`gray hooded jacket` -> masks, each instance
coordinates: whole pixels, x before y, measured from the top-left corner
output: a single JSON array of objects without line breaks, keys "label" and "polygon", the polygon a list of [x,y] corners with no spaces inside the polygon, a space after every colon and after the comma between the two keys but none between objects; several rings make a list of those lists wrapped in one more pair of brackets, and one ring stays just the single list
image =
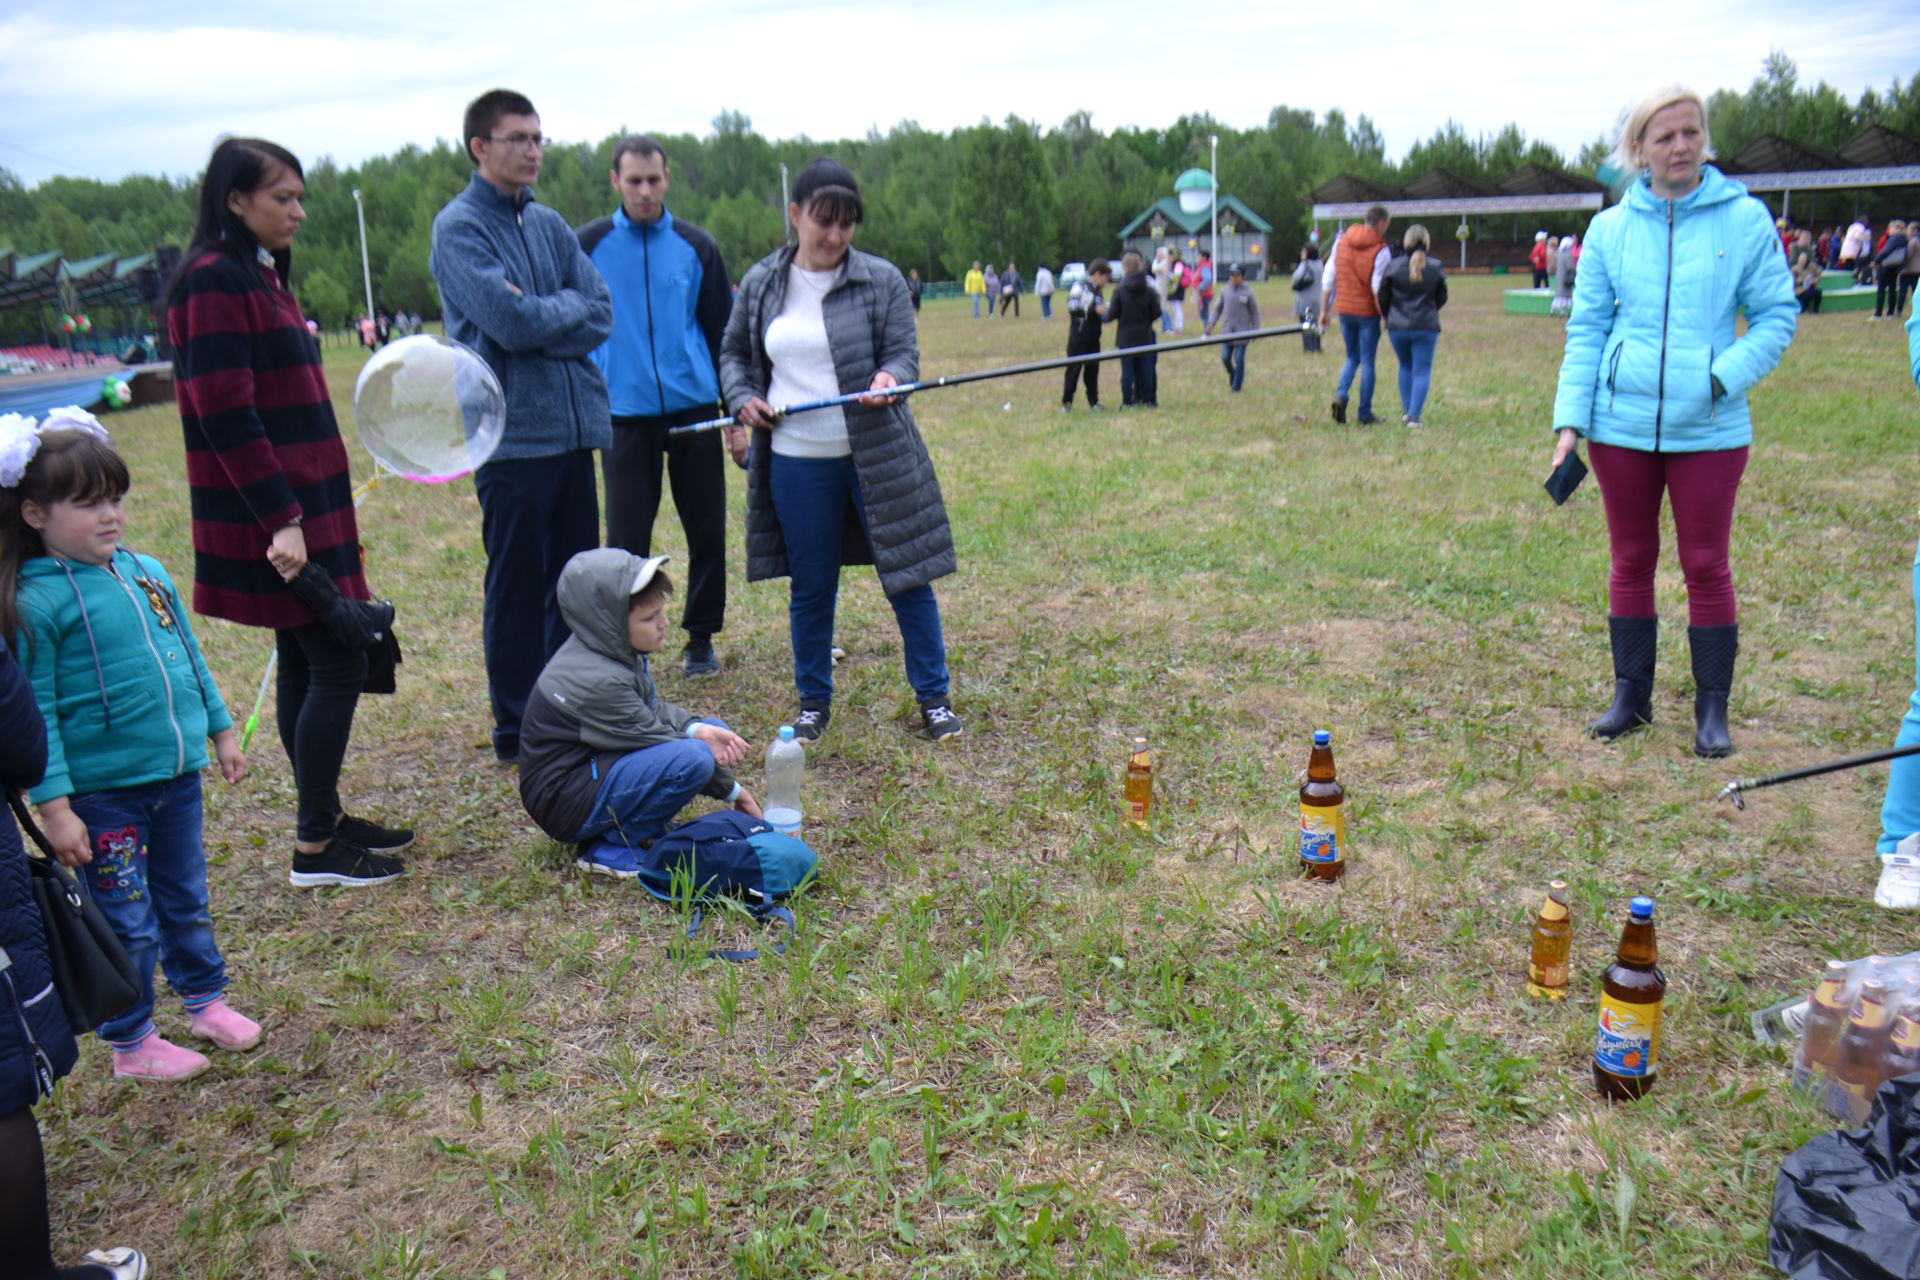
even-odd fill
[{"label": "gray hooded jacket", "polygon": [[[557,841],[572,841],[587,820],[608,762],[630,752],[679,740],[702,718],[657,696],[645,656],[633,650],[628,633],[630,589],[644,561],[621,548],[603,548],[576,554],[563,569],[556,590],[560,610],[572,633],[541,673],[530,695],[521,734],[520,787],[523,805],[539,826]],[[736,783],[731,772],[718,764],[704,794],[725,800]]]}]

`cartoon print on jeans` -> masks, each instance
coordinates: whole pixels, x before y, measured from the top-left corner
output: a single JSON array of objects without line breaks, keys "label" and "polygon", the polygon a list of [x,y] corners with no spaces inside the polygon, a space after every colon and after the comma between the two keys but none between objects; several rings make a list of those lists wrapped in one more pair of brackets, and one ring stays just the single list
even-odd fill
[{"label": "cartoon print on jeans", "polygon": [[91,866],[94,891],[113,900],[137,901],[145,897],[144,875],[133,866],[134,857],[144,857],[147,851],[140,843],[137,828],[131,824],[116,830],[100,832],[94,839],[94,860]]}]

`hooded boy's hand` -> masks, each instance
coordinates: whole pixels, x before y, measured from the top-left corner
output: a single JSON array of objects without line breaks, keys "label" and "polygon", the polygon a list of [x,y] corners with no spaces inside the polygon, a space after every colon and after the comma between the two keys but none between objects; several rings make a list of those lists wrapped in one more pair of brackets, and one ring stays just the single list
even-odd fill
[{"label": "hooded boy's hand", "polygon": [[746,758],[752,747],[744,738],[723,727],[708,723],[702,723],[691,728],[691,735],[706,743],[713,752],[717,763],[724,767],[731,768]]}]

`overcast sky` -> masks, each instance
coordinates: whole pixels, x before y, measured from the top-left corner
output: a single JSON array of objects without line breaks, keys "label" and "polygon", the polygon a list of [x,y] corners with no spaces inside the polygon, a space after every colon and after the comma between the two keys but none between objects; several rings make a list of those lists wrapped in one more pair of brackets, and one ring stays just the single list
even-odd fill
[{"label": "overcast sky", "polygon": [[762,136],[837,139],[911,120],[939,132],[1014,113],[1048,127],[1085,108],[1098,128],[1166,126],[1183,113],[1207,112],[1237,129],[1262,125],[1274,104],[1372,117],[1395,160],[1451,117],[1475,135],[1513,122],[1569,155],[1611,127],[1622,104],[1654,85],[1678,79],[1702,91],[1747,87],[1776,46],[1796,60],[1803,84],[1824,80],[1851,98],[1920,72],[1920,0],[1874,0],[1827,8],[1769,0],[1618,0],[1606,5],[1451,3],[1323,7],[1312,23],[1288,15],[1301,7],[1267,0],[1182,4],[1086,0],[730,0],[449,4],[434,0],[204,0],[191,6],[100,0],[4,0],[0,21],[0,161],[30,185],[58,173],[112,180],[133,172],[196,175],[222,133],[267,136],[309,161],[328,155],[344,164],[456,134],[465,101],[500,84],[530,95],[550,135],[594,141],[619,128],[705,134],[721,110],[744,111]]}]

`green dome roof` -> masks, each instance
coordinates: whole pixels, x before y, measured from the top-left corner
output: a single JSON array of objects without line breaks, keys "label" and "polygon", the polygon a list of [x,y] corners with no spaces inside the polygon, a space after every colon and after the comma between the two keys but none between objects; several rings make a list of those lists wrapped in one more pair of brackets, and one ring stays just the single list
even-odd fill
[{"label": "green dome roof", "polygon": [[1183,172],[1175,181],[1174,188],[1176,192],[1188,190],[1211,190],[1214,184],[1211,175],[1205,170],[1194,168]]}]

